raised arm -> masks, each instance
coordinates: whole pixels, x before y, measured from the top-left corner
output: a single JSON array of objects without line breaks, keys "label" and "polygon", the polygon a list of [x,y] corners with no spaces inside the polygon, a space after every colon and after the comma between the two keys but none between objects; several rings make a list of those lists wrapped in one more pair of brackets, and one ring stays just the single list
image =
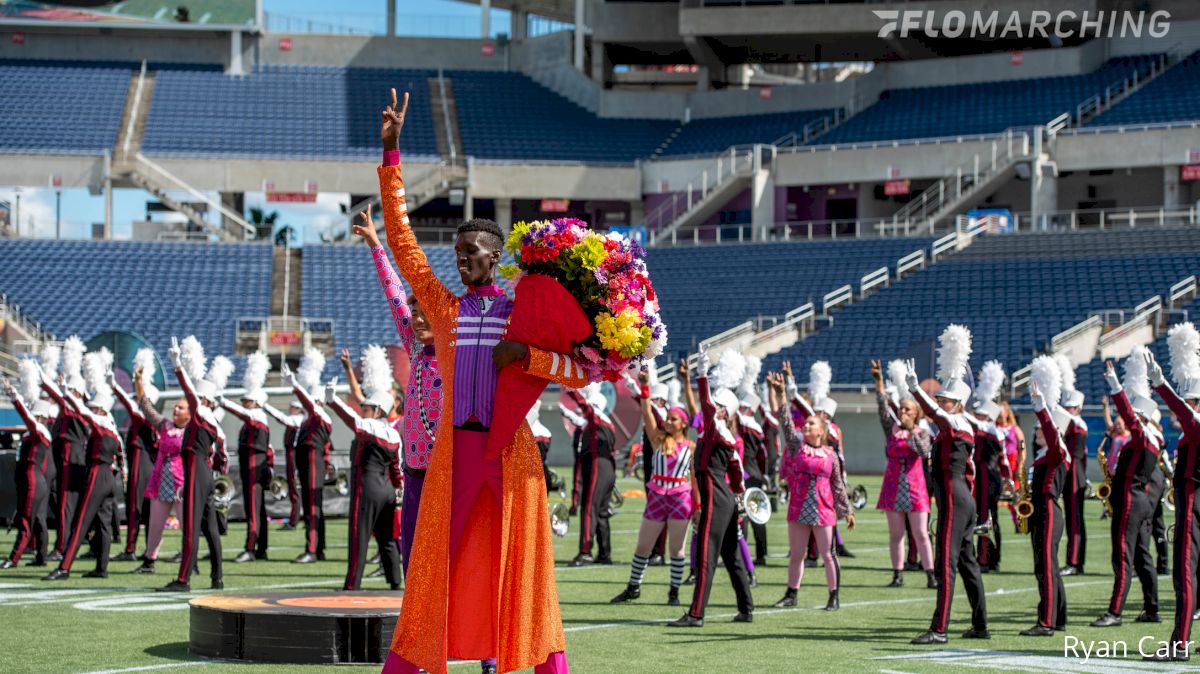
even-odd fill
[{"label": "raised arm", "polygon": [[[361,224],[357,224],[352,227],[352,233],[362,237],[369,248],[375,268],[398,334],[402,343],[410,348],[416,341],[415,333],[412,327],[411,312],[401,280],[395,271],[376,233],[371,207],[369,204],[366,211],[360,214]],[[406,211],[402,217],[407,217]]]},{"label": "raised arm", "polygon": [[1031,401],[1045,439],[1047,452],[1057,463],[1064,463],[1068,461],[1069,457],[1061,436],[1052,416],[1043,398],[1037,388],[1036,384],[1031,384]]},{"label": "raised arm", "polygon": [[1186,437],[1193,440],[1200,436],[1200,418],[1192,408],[1179,396],[1165,377],[1161,368],[1156,361],[1152,353],[1147,349],[1145,356],[1147,367],[1148,378],[1151,385],[1164,401],[1179,423],[1181,429]]},{"label": "raised arm", "polygon": [[188,402],[193,414],[199,414],[200,401],[190,377],[183,366],[181,358],[181,351],[176,337],[173,336],[171,340],[171,346],[168,350],[168,355],[175,368],[176,374],[182,390]]},{"label": "raised arm", "polygon": [[12,400],[15,408],[30,434],[35,436],[39,443],[50,444],[51,437],[48,429],[35,418],[20,394],[6,378],[0,380],[0,386]]},{"label": "raised arm", "polygon": [[42,390],[46,392],[60,409],[64,413],[78,408],[76,404],[70,401],[75,396],[66,395],[55,381],[43,370],[39,367],[39,373]]},{"label": "raised arm", "polygon": [[347,378],[351,394],[357,404],[361,406],[365,400],[365,395],[364,395],[357,377],[354,373],[351,359],[349,349],[342,348],[340,360]]},{"label": "raised arm", "polygon": [[[1131,438],[1144,443],[1147,439],[1144,427],[1134,409],[1116,374],[1112,361],[1106,361],[1106,369],[1104,375],[1105,380],[1109,387],[1110,395],[1119,415],[1125,423],[1131,434]],[[1147,443],[1142,446],[1149,446]]]},{"label": "raised arm", "polygon": [[297,427],[295,420],[290,416],[283,413],[267,402],[262,406],[267,415],[274,419],[286,428],[293,428]]},{"label": "raised arm", "polygon": [[352,429],[357,429],[361,417],[356,413],[339,398],[336,395],[335,389],[336,385],[336,379],[326,385],[325,392],[325,399],[326,403],[343,422]]},{"label": "raised arm", "polygon": [[[378,168],[384,219],[388,243],[402,275],[411,284],[414,294],[423,306],[444,306],[456,298],[434,274],[423,250],[418,243],[409,223],[399,152],[399,142],[408,102],[408,93],[404,93],[403,106],[397,106],[396,91],[391,89],[392,104],[382,111],[381,133],[384,149],[384,164]],[[428,312],[431,321],[436,320],[438,312]]]},{"label": "raised arm", "polygon": [[280,369],[285,382],[291,386],[295,395],[309,415],[316,415],[328,423],[330,420],[324,411],[317,406],[315,401],[308,392],[297,381],[294,373],[285,365]]},{"label": "raised arm", "polygon": [[569,422],[575,426],[581,428],[587,424],[587,419],[569,408],[560,404],[559,408],[562,416]]},{"label": "raised arm", "polygon": [[683,359],[679,367],[679,376],[680,376],[689,418],[694,418],[699,411],[694,389],[692,383],[690,368],[686,359]]},{"label": "raised arm", "polygon": [[639,402],[645,431],[650,440],[653,448],[657,449],[661,447],[666,436],[659,426],[657,418],[653,410],[648,396],[642,396]]},{"label": "raised arm", "polygon": [[147,419],[136,402],[116,381],[111,372],[108,374],[108,382],[118,401],[124,406],[131,417],[138,422],[143,424],[147,423]]},{"label": "raised arm", "polygon": [[905,382],[915,399],[926,415],[931,418],[942,432],[952,432],[952,424],[950,416],[920,387],[914,364],[909,361],[905,377]]},{"label": "raised arm", "polygon": [[249,411],[244,407],[238,403],[229,400],[223,396],[218,396],[217,399],[218,404],[244,423],[250,421],[251,417]]},{"label": "raised arm", "polygon": [[800,393],[793,374],[790,361],[785,361],[783,365],[783,370],[786,382],[787,397],[793,406],[801,412],[806,417],[812,416],[815,412],[809,401],[804,398]]}]

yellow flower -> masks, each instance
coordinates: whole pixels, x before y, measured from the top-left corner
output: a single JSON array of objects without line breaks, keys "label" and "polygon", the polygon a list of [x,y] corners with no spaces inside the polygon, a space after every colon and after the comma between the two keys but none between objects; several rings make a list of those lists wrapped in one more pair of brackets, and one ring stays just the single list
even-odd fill
[{"label": "yellow flower", "polygon": [[647,327],[638,325],[640,319],[636,310],[627,309],[614,316],[607,312],[600,313],[596,318],[597,337],[599,338],[602,348],[619,353],[622,357],[631,358],[642,352],[649,339],[650,331]]},{"label": "yellow flower", "polygon": [[528,223],[521,221],[513,226],[506,244],[506,249],[509,254],[515,258],[519,257],[519,255],[522,245],[522,238],[528,233],[531,228],[533,223]]}]

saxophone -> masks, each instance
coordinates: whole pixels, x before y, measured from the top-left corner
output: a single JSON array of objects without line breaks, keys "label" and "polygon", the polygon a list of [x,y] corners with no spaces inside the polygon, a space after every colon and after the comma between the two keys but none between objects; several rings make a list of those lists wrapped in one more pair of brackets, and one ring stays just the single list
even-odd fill
[{"label": "saxophone", "polygon": [[1016,505],[1018,531],[1023,534],[1029,533],[1029,519],[1033,513],[1034,509],[1031,496],[1031,486],[1028,481],[1028,468],[1023,462],[1020,468],[1018,479],[1019,489],[1019,498]]},{"label": "saxophone", "polygon": [[1097,457],[1102,472],[1103,480],[1102,484],[1095,490],[1096,496],[1102,503],[1108,516],[1112,516],[1112,508],[1110,500],[1112,489],[1112,479],[1108,464],[1105,448],[1110,438],[1106,435],[1100,444],[1097,450]]},{"label": "saxophone", "polygon": [[1165,495],[1166,493],[1165,505],[1168,510],[1173,512],[1175,509],[1175,497],[1173,485],[1173,481],[1174,467],[1167,455],[1165,447],[1159,454],[1157,463],[1158,467],[1164,475],[1166,479]]}]

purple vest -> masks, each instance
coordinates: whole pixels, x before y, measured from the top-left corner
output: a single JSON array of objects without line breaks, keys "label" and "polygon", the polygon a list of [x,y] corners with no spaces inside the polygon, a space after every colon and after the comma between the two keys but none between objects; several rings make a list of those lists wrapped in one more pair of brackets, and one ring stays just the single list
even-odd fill
[{"label": "purple vest", "polygon": [[[461,298],[459,312],[450,344],[455,348],[455,358],[453,392],[453,425],[461,426],[474,416],[486,428],[491,425],[497,382],[497,371],[492,359],[493,348],[503,337],[513,306],[512,302],[497,285],[471,290]],[[485,298],[492,298],[485,312],[481,309],[481,295]]]}]

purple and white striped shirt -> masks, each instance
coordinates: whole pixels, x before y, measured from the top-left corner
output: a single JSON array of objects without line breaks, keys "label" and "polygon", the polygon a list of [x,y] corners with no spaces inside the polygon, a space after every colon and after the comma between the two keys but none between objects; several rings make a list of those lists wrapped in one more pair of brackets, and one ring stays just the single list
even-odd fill
[{"label": "purple and white striped shirt", "polygon": [[497,372],[492,357],[493,348],[503,337],[514,305],[498,285],[472,287],[461,299],[459,313],[451,332],[454,336],[449,344],[455,348],[455,366],[453,394],[454,426],[462,426],[474,417],[485,427],[490,427],[495,399],[497,380]]}]

